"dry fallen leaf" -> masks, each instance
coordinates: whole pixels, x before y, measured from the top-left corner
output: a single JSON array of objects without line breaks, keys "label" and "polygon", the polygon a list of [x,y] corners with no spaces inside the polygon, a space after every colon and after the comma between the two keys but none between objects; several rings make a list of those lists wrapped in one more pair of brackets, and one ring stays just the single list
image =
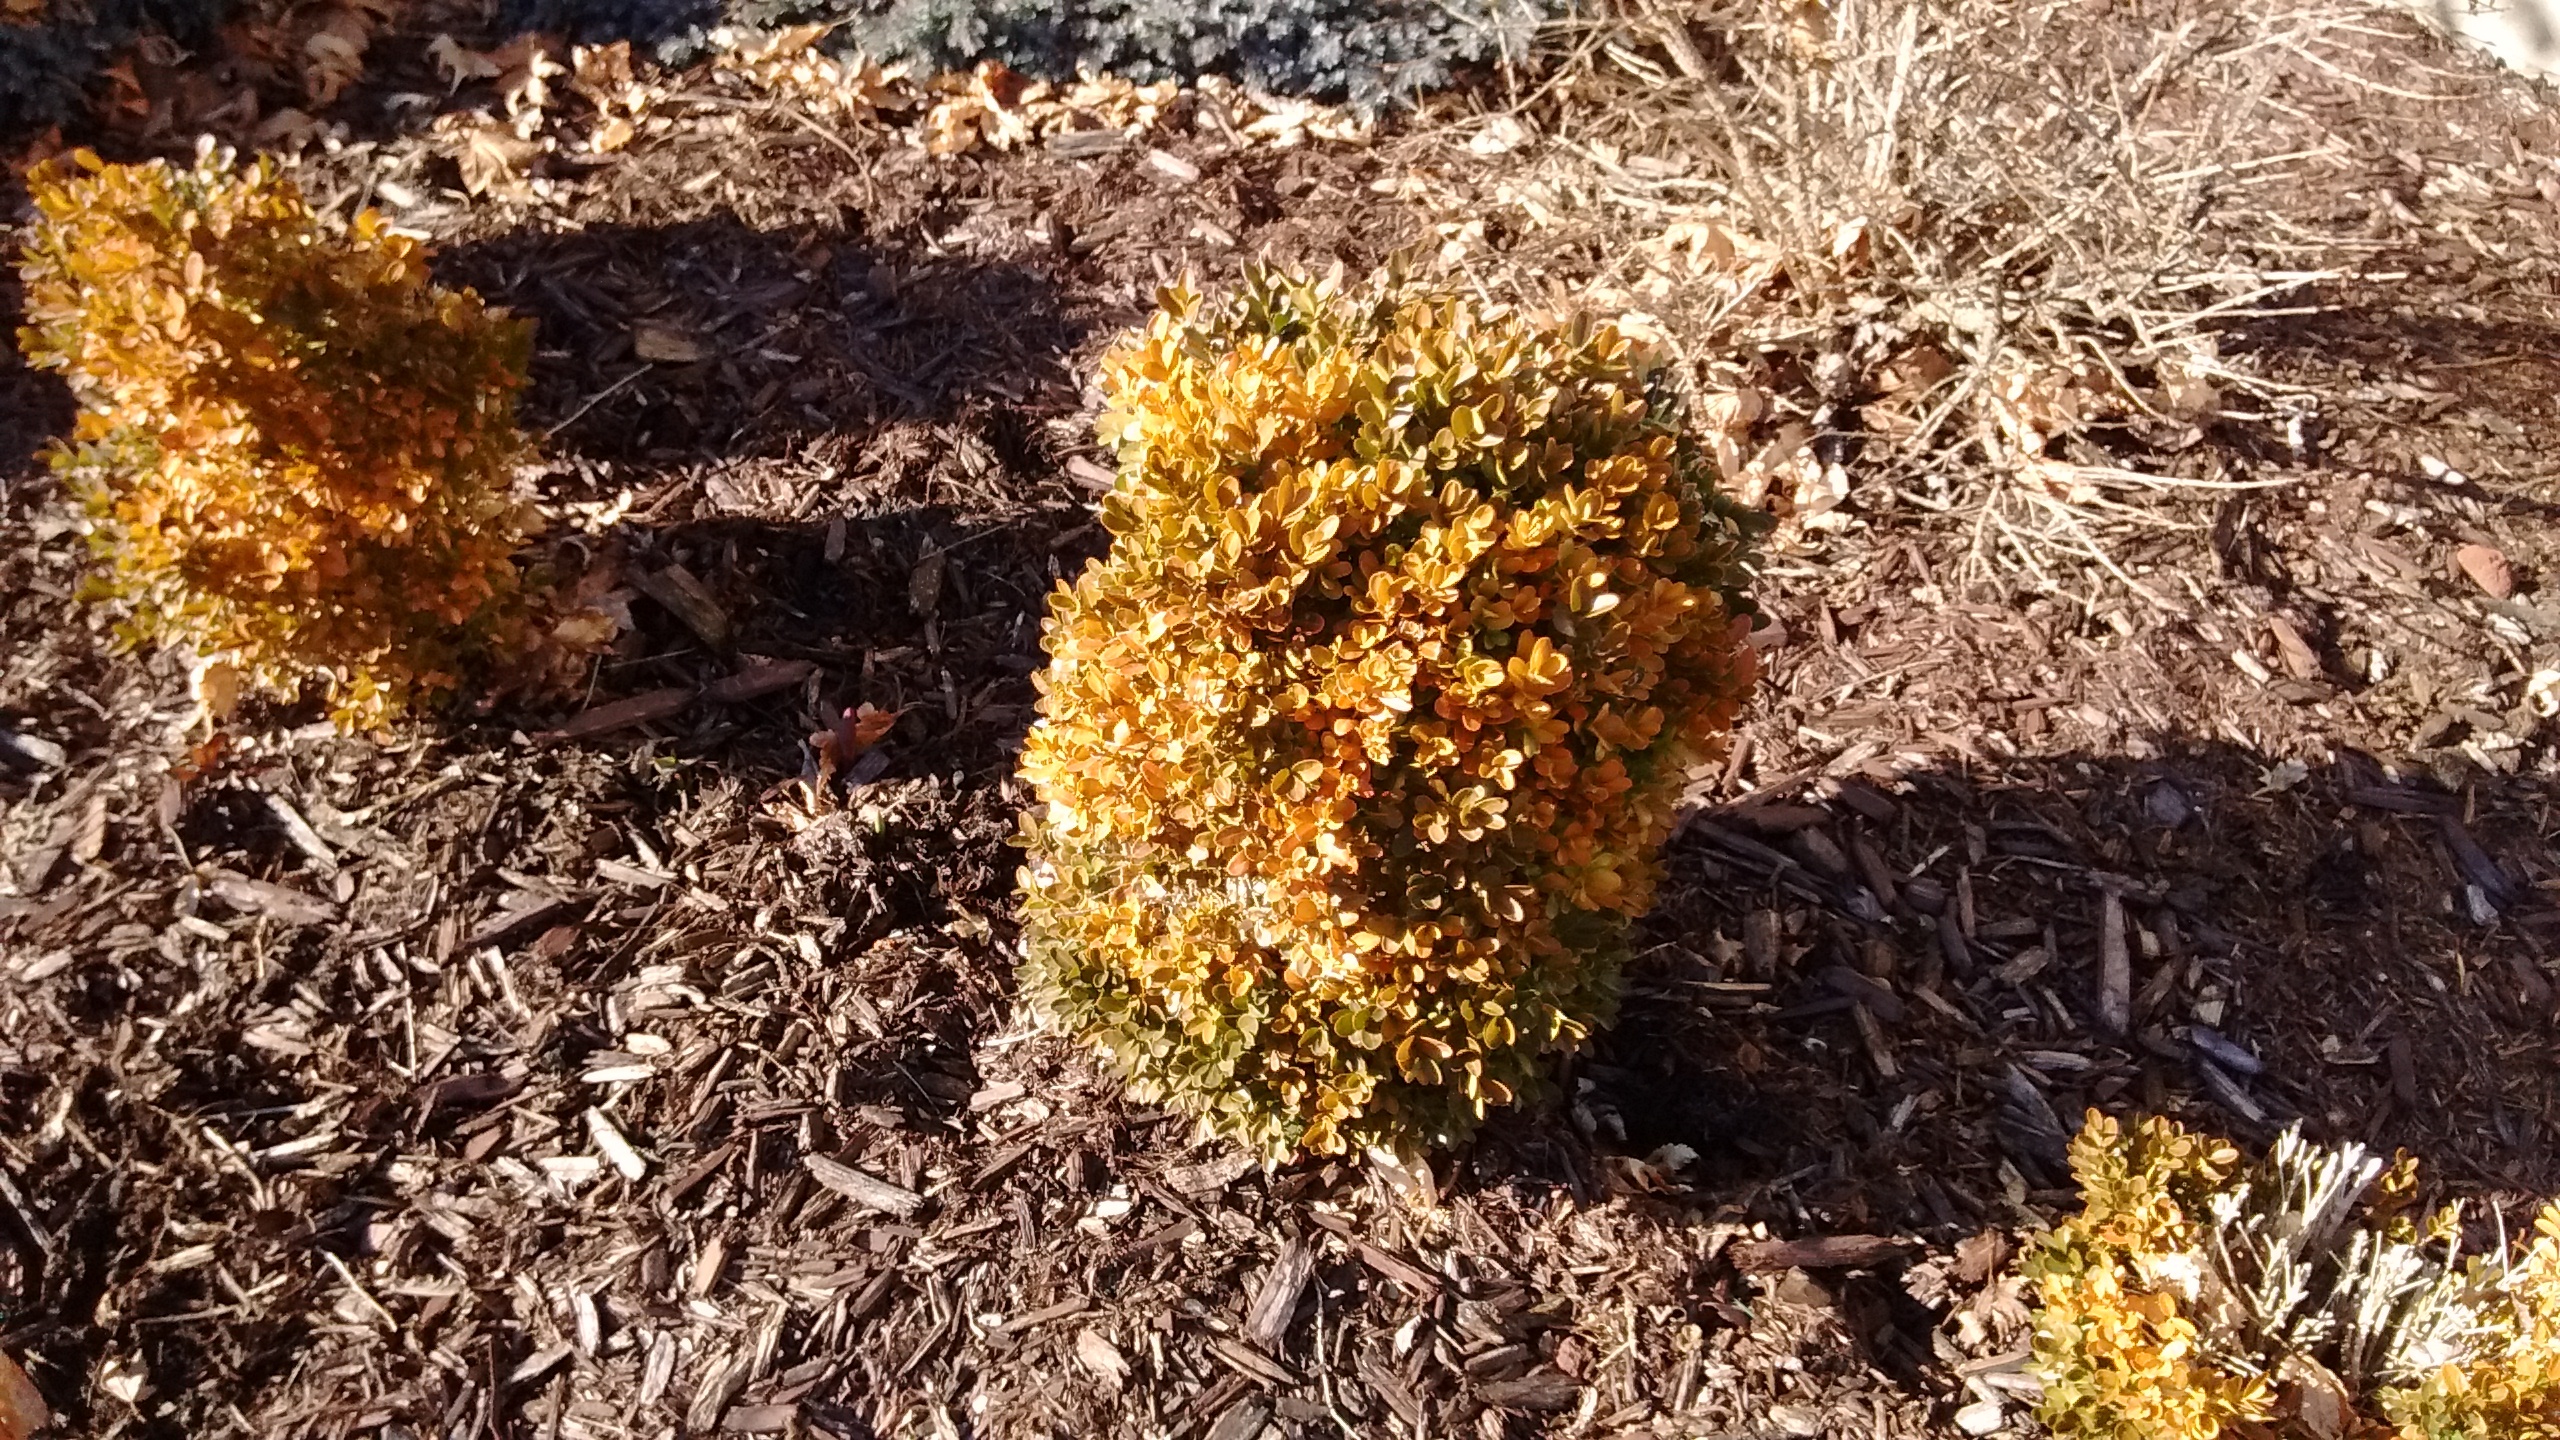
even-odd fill
[{"label": "dry fallen leaf", "polygon": [[2320,676],[2322,668],[2318,654],[2293,624],[2281,615],[2268,615],[2268,627],[2275,641],[2279,656],[2289,673],[2297,680],[2313,680]]},{"label": "dry fallen leaf", "polygon": [[2501,550],[2488,545],[2475,543],[2461,546],[2455,552],[2456,565],[2483,591],[2494,598],[2505,599],[2512,595],[2514,588],[2513,572]]},{"label": "dry fallen leaf", "polygon": [[537,142],[518,136],[510,126],[483,116],[457,117],[446,133],[448,152],[457,164],[465,191],[474,195],[489,193],[514,195],[522,192],[526,169],[540,148]]},{"label": "dry fallen leaf", "polygon": [[236,710],[240,699],[241,679],[238,669],[227,661],[213,660],[198,665],[191,676],[191,691],[207,716],[217,721],[229,718]]},{"label": "dry fallen leaf", "polygon": [[449,34],[440,34],[428,44],[428,55],[454,89],[477,79],[496,79],[502,72],[502,67],[491,55],[469,49],[461,45]]},{"label": "dry fallen leaf", "polygon": [[303,41],[301,74],[304,99],[315,107],[333,103],[362,74],[373,27],[365,13],[354,9],[333,9]]},{"label": "dry fallen leaf", "polygon": [[1116,1391],[1125,1380],[1129,1370],[1129,1364],[1117,1347],[1094,1330],[1087,1328],[1079,1330],[1075,1338],[1075,1349],[1078,1362],[1108,1390]]},{"label": "dry fallen leaf", "polygon": [[519,36],[487,56],[500,67],[497,85],[506,115],[513,118],[529,114],[538,115],[550,102],[549,78],[569,73],[552,55],[547,42],[541,36]]},{"label": "dry fallen leaf", "polygon": [[299,108],[285,108],[263,119],[251,134],[252,141],[261,148],[276,151],[292,151],[304,148],[322,136],[325,126],[311,115]]},{"label": "dry fallen leaf", "polygon": [[51,1424],[51,1417],[41,1395],[22,1369],[5,1352],[0,1352],[0,1440],[25,1440]]}]

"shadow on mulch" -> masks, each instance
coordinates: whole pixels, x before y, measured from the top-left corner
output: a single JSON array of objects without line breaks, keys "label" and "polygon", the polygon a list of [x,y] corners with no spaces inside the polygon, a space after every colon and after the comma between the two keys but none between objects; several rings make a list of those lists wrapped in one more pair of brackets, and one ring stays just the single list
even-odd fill
[{"label": "shadow on mulch", "polygon": [[[1585,1115],[1638,1154],[1675,1142],[1700,1153],[1695,1178],[1775,1220],[1794,1208],[1882,1226],[1970,1225],[2000,1212],[2004,1163],[2033,1193],[2067,1185],[2060,1144],[2087,1107],[2178,1111],[2211,1128],[2261,1143],[2297,1117],[2315,1137],[2406,1148],[2455,1191],[2542,1195],[2560,1191],[2560,1072],[2554,1072],[2551,869],[2546,818],[2558,793],[2544,778],[2481,776],[2461,794],[2394,781],[2359,755],[2275,793],[2266,757],[2214,741],[2156,760],[2070,756],[1917,772],[1900,795],[1862,784],[1833,806],[1777,801],[1708,811],[1673,848],[1661,904],[1644,925],[1624,1013],[1579,1069]],[[2121,895],[2134,1029],[2111,1042],[2099,1026],[2102,892]],[[1997,1114],[1949,1128],[1988,1088]]]},{"label": "shadow on mulch", "polygon": [[[17,494],[42,469],[41,454],[55,438],[68,433],[77,408],[66,385],[58,376],[32,369],[19,348],[18,333],[25,322],[23,290],[13,250],[0,254],[0,343],[0,396],[0,494]],[[22,178],[0,167],[0,217],[26,213],[28,202]]]},{"label": "shadow on mulch", "polygon": [[465,285],[540,322],[524,422],[558,451],[596,460],[664,465],[792,454],[816,439],[906,420],[945,424],[969,417],[1005,465],[1028,464],[1034,450],[1018,409],[1044,386],[1074,396],[1064,359],[1080,335],[1061,313],[1053,281],[1029,267],[899,253],[849,234],[756,230],[725,216],[661,227],[601,226],[570,233],[521,232],[443,250],[435,263],[440,281]]},{"label": "shadow on mulch", "polygon": [[[2437,1192],[2514,1208],[2560,1191],[2560,1061],[2550,957],[2560,926],[2546,833],[2556,788],[2544,778],[2482,776],[2460,794],[2394,780],[2356,754],[2279,793],[2268,788],[2268,757],[2209,741],[2156,760],[2071,755],[1915,772],[1904,791],[1858,781],[1828,803],[1785,798],[1708,810],[1674,844],[1657,910],[1641,924],[1622,1015],[1564,1074],[1565,1104],[1495,1117],[1457,1169],[1458,1189],[1524,1187],[1585,1203],[1651,1175],[1696,1219],[1760,1221],[1782,1236],[1915,1233],[1948,1240],[2076,1206],[2063,1149],[2087,1110],[2162,1114],[2261,1146],[2295,1120],[2314,1138],[2409,1151]],[[1932,1316],[1890,1282],[1833,1273],[1872,1362],[1910,1384],[1929,1362]],[[2132,1033],[2111,1040],[2099,1022],[2106,889],[2120,896]]]}]

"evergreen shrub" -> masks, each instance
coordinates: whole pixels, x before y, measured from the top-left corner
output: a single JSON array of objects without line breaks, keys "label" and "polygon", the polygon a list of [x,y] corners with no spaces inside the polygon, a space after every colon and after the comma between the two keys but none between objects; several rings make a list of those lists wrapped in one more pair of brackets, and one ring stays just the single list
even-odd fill
[{"label": "evergreen shrub", "polygon": [[370,729],[408,706],[450,695],[474,666],[497,667],[513,682],[537,682],[607,636],[600,616],[558,615],[513,559],[536,516],[512,495],[515,466],[527,451],[514,414],[530,351],[531,325],[429,281],[423,248],[365,212],[344,236],[331,231],[268,161],[241,173],[208,148],[193,165],[108,165],[84,150],[30,174],[37,215],[22,263],[28,321],[20,345],[34,364],[64,373],[83,410],[53,464],[88,510],[104,572],[93,590],[125,608],[127,639],[181,642],[237,680],[289,696],[317,677],[340,724]]},{"label": "evergreen shrub", "polygon": [[924,71],[960,70],[991,58],[1034,78],[1065,82],[1084,72],[1109,73],[1142,83],[1219,74],[1273,93],[1343,101],[1369,111],[1448,83],[1458,68],[1521,56],[1540,23],[1562,13],[1560,0],[724,0],[509,0],[512,24],[565,31],[589,41],[628,38],[654,43],[667,58],[690,58],[710,26],[724,23],[760,31],[807,23],[840,23],[837,41],[885,62],[912,62]]},{"label": "evergreen shrub", "polygon": [[1462,1138],[1487,1111],[1539,1090],[1550,1061],[1612,1015],[1627,923],[1648,907],[1685,774],[1718,751],[1755,673],[1745,617],[1746,521],[1712,493],[1712,465],[1683,438],[1654,357],[1608,325],[1548,326],[1429,293],[1343,294],[1333,286],[1258,272],[1225,301],[1169,290],[1152,322],[1104,360],[1105,441],[1118,449],[1118,480],[1101,511],[1112,549],[1051,600],[1039,711],[1020,766],[1040,805],[1026,820],[1024,991],[1036,1009],[1116,1062],[1139,1092],[1268,1153],[1415,1148]]}]

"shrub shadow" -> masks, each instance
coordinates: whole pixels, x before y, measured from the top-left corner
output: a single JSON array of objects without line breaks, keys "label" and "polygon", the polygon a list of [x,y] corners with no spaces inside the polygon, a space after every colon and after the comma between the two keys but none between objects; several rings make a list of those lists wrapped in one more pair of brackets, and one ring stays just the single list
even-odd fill
[{"label": "shrub shadow", "polygon": [[[0,260],[0,339],[7,343],[0,346],[0,494],[12,511],[20,509],[43,470],[42,454],[55,437],[67,433],[76,410],[68,386],[57,376],[32,368],[22,350],[18,332],[25,323],[24,295],[14,250]],[[22,177],[0,167],[0,215],[20,215],[27,212],[28,200]]]},{"label": "shrub shadow", "polygon": [[[2190,741],[2153,760],[2069,754],[1828,780],[1698,812],[1673,844],[1657,909],[1640,924],[1622,1015],[1565,1073],[1566,1104],[1495,1117],[1459,1170],[1458,1185],[1547,1187],[1585,1198],[1659,1183],[1666,1202],[1790,1235],[1923,1234],[1943,1241],[2076,1205],[2062,1149],[2086,1110],[2157,1113],[2262,1145],[2282,1126],[2415,1155],[2434,1190],[2510,1209],[2560,1191],[2560,1070],[2552,1065],[2560,915],[2546,818],[2560,796],[2547,778],[2478,774],[2458,793],[2352,753],[2284,788],[2270,783],[2271,758],[2219,742]],[[2122,916],[2129,1031],[2109,1034],[2102,981],[2110,891]],[[1926,1360],[1930,1317],[1918,1310],[1896,1322],[1872,1359],[1900,1371]]]},{"label": "shrub shadow", "polygon": [[[1004,465],[1028,461],[1034,439],[1011,413],[1045,388],[1073,403],[1063,359],[1082,336],[1061,313],[1053,281],[1031,267],[900,253],[813,227],[759,232],[726,215],[667,226],[599,226],[568,233],[524,231],[443,249],[434,262],[439,281],[466,285],[538,322],[537,352],[524,405],[525,424],[558,451],[590,461],[667,465],[795,455],[819,440],[869,437],[887,429],[964,426]],[[859,444],[829,446],[820,458],[840,472],[877,458]]]}]

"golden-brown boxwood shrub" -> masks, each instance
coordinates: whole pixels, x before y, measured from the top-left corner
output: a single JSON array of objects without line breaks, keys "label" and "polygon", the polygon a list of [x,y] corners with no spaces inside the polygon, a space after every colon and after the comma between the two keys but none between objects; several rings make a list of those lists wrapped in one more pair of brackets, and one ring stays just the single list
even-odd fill
[{"label": "golden-brown boxwood shrub", "polygon": [[1648,906],[1683,776],[1718,750],[1754,674],[1743,601],[1746,522],[1714,497],[1708,464],[1683,441],[1652,357],[1610,325],[1547,326],[1440,295],[1385,290],[1350,298],[1333,286],[1259,272],[1223,301],[1178,289],[1102,366],[1119,478],[1100,509],[1112,549],[1052,599],[1039,708],[1021,763],[1040,804],[1026,822],[1024,991],[1036,1010],[1108,1056],[1136,1088],[1268,1153],[1444,1143],[1541,1083],[1549,1061],[1612,1014],[1626,924]]},{"label": "golden-brown boxwood shrub", "polygon": [[289,696],[314,677],[325,682],[333,716],[346,726],[373,727],[407,706],[449,695],[472,669],[501,661],[513,680],[533,679],[604,635],[595,616],[550,617],[512,558],[535,518],[512,494],[514,469],[526,450],[514,417],[532,330],[466,292],[431,285],[422,248],[363,213],[344,234],[330,230],[268,161],[241,171],[208,149],[191,165],[111,165],[84,151],[29,175],[37,216],[23,259],[29,359],[65,375],[84,410],[54,465],[91,514],[103,572],[93,590],[125,607],[127,639],[180,641],[254,685]]}]

